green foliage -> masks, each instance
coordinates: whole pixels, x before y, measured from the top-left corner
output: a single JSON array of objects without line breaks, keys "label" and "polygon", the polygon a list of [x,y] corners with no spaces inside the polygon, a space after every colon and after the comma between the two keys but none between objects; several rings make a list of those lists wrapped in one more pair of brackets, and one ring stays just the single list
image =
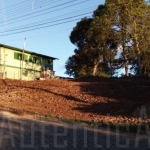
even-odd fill
[{"label": "green foliage", "polygon": [[[122,0],[106,0],[105,5],[100,5],[93,13],[93,18],[83,18],[74,28],[70,35],[70,40],[77,48],[74,55],[69,58],[66,63],[66,73],[71,76],[77,77],[86,76],[102,76],[100,75],[112,76],[117,70],[121,68],[125,68],[126,76],[128,76],[128,65],[132,66],[131,67],[132,73],[142,75],[140,74],[149,75],[150,73],[150,30],[150,6],[143,1],[145,0],[128,0],[130,1]],[[121,47],[121,50],[118,49]]]},{"label": "green foliage", "polygon": [[[133,70],[138,73],[137,74],[141,75],[143,74],[142,69],[143,71],[143,66],[141,61],[143,53],[144,52],[141,51],[146,50],[141,47],[143,44],[148,46],[149,44],[149,42],[145,42],[145,39],[149,39],[150,37],[150,27],[149,29],[150,22],[150,18],[149,14],[150,10],[150,6],[143,1],[145,0],[137,0],[139,1],[131,0],[127,0],[129,1],[123,0],[116,0],[118,1],[110,0],[106,0],[106,5],[108,6],[108,10],[114,14],[113,21],[114,25],[116,28],[119,33],[120,31],[120,42],[123,47],[123,57],[126,64],[126,66],[128,61],[132,66],[132,70],[134,68],[139,70]],[[128,53],[126,46],[128,42],[126,41],[132,41],[132,51],[130,50]],[[130,53],[134,54],[134,59],[133,57],[131,62],[129,59]],[[136,60],[137,58],[137,62]],[[136,61],[136,65],[135,63]]]}]

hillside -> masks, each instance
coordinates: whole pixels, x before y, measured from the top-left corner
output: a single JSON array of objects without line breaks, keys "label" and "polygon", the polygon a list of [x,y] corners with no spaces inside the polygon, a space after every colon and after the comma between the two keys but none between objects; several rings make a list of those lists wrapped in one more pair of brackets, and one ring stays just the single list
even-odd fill
[{"label": "hillside", "polygon": [[133,115],[134,110],[142,105],[149,104],[150,100],[150,79],[97,79],[75,80],[68,80],[54,79],[56,80],[38,81],[30,81],[8,80],[0,80],[0,108],[11,111],[22,113],[26,113],[42,115],[49,115],[68,118],[84,120],[89,121],[99,122],[99,121],[116,123],[121,122],[126,122],[134,124],[140,120]]}]

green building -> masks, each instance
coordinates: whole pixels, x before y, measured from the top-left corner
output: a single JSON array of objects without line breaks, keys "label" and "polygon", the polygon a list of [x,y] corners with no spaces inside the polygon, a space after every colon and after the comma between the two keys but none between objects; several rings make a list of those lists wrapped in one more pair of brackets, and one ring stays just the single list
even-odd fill
[{"label": "green building", "polygon": [[2,44],[0,44],[0,78],[18,79],[27,80],[34,80],[38,78],[43,78],[45,77],[50,78],[55,75],[53,74],[55,73],[53,69],[53,60],[58,59],[56,58],[44,55],[29,51],[6,45]]}]

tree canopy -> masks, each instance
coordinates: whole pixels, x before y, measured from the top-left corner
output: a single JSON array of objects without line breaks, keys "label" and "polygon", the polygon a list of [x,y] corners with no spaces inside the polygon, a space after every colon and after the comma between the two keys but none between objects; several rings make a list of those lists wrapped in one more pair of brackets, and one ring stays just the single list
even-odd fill
[{"label": "tree canopy", "polygon": [[74,55],[69,57],[66,63],[66,73],[71,76],[77,77],[84,76],[94,75],[102,76],[100,75],[110,76],[114,75],[120,68],[125,68],[125,75],[129,77],[129,69],[132,74],[137,75],[150,75],[150,13],[150,6],[143,0],[114,0],[106,0],[105,5],[99,5],[97,9],[93,11],[93,18],[86,18],[81,19],[73,29],[70,35],[70,41],[77,47],[74,51]]}]

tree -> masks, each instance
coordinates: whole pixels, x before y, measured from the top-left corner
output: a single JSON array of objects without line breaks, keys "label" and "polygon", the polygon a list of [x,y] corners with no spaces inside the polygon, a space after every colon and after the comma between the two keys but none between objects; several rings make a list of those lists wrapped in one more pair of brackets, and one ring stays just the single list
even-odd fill
[{"label": "tree", "polygon": [[86,51],[82,50],[75,49],[74,51],[75,53],[73,56],[69,57],[67,61],[65,66],[66,68],[66,74],[69,74],[67,75],[72,76],[76,78],[83,76],[91,75],[91,63],[89,57],[90,57],[89,53],[86,53]]},{"label": "tree", "polygon": [[[76,48],[74,52],[75,54],[71,57],[69,57],[68,61],[66,63],[66,73],[68,74],[70,71],[76,73],[72,76],[77,77],[85,75],[90,74],[90,70],[92,62],[91,58],[91,51],[89,49],[91,41],[90,40],[87,36],[87,32],[89,29],[90,23],[91,25],[92,19],[90,18],[84,18],[79,22],[78,22],[76,26],[73,30],[70,35],[70,40],[75,46],[76,44],[77,50]],[[78,66],[79,67],[75,67],[78,70],[72,69],[75,68],[71,64],[74,64],[74,66]],[[72,67],[73,67],[74,68],[70,68]],[[71,62],[72,61],[74,62]]]},{"label": "tree", "polygon": [[[111,39],[112,33],[112,31],[109,24],[108,19],[104,16],[106,11],[105,6],[101,5],[100,5],[96,11],[94,11],[93,18],[84,18],[79,22],[78,22],[76,27],[75,27],[71,33],[70,37],[70,41],[77,46],[78,50],[75,51],[75,54],[72,59],[70,57],[66,64],[66,69],[70,69],[67,67],[71,66],[71,61],[70,63],[71,60],[77,63],[80,68],[80,73],[78,72],[81,76],[81,74],[90,75],[94,75],[92,76],[98,75],[102,72],[104,73],[108,73],[112,74],[113,71],[112,66],[109,71],[109,66],[108,62],[113,60],[114,56],[114,52],[109,50],[111,48],[115,45],[113,40]],[[86,62],[82,60],[81,59],[85,59],[86,57]],[[80,61],[79,60],[80,57]]]},{"label": "tree", "polygon": [[[110,18],[109,20],[110,15],[109,17],[107,13],[107,7],[106,9],[105,5],[100,5],[97,10],[94,11],[93,20],[91,24],[90,28],[88,32],[88,36],[92,39],[93,39],[93,43],[94,43],[92,47],[95,54],[93,65],[93,76],[95,76],[97,71],[98,65],[101,63],[99,62],[107,63],[108,66],[108,60],[112,61],[114,59],[114,55],[113,51],[110,50],[111,46],[110,44],[114,44],[113,37],[114,39],[114,34],[112,28],[111,30],[112,24]],[[111,55],[111,59],[110,57]],[[110,58],[107,58],[108,57]]]},{"label": "tree", "polygon": [[[114,12],[114,16],[113,20],[115,20],[114,25],[115,26],[120,29],[120,30],[122,34],[123,48],[123,52],[125,64],[126,74],[127,76],[127,62],[125,46],[125,41],[129,36],[131,41],[133,41],[133,45],[135,49],[137,56],[138,68],[138,72],[140,76],[142,75],[141,62],[141,54],[142,49],[140,49],[140,45],[143,40],[143,39],[147,37],[147,34],[145,33],[149,33],[149,5],[148,5],[143,1],[145,0],[127,0],[129,1],[123,0],[115,0],[117,1],[111,0],[106,0],[106,4],[109,9],[113,14]],[[127,38],[126,36],[127,34]]]},{"label": "tree", "polygon": [[[99,75],[102,73],[113,75],[118,68],[125,67],[125,75],[129,77],[128,68],[130,64],[130,69],[136,75],[146,75],[149,73],[150,55],[150,21],[150,6],[142,0],[106,0],[105,5],[100,5],[93,13],[93,18],[84,18],[79,22],[73,30],[70,35],[70,41],[77,46],[77,48],[74,55],[70,57],[66,63],[67,74],[68,73],[74,74],[74,76],[89,75]],[[122,49],[122,53],[119,49],[120,46]]]}]

